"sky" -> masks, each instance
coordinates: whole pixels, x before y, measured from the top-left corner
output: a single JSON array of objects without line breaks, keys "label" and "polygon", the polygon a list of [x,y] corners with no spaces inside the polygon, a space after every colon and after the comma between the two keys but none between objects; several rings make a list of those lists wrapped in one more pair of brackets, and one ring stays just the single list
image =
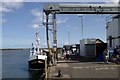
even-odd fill
[{"label": "sky", "polygon": [[[31,43],[35,43],[35,33],[38,32],[39,32],[40,43],[40,47],[47,47],[46,40],[45,27],[46,26],[42,25],[43,17],[43,7],[45,3],[48,3],[50,2],[46,0],[42,0],[41,2],[37,0],[33,2],[25,1],[27,2],[22,2],[22,0],[14,0],[10,2],[10,0],[4,0],[6,1],[2,2],[2,6],[0,6],[0,17],[1,15],[0,24],[0,39],[0,48],[27,48],[31,47]],[[81,18],[77,16],[79,16],[79,15],[83,17],[83,38],[98,38],[106,42],[106,28],[105,30],[106,24],[106,16],[108,16],[109,15],[101,14],[62,14],[58,14],[56,15],[57,21],[57,46],[63,46],[64,44],[68,44],[70,40],[70,45],[71,44],[75,44],[79,43],[82,38],[81,29]],[[51,31],[49,31],[50,44],[52,47],[53,43],[53,36]],[[108,3],[111,1],[117,2],[117,0],[105,0],[103,1],[109,1],[104,3]],[[41,24],[41,26],[38,26],[38,24]],[[49,26],[49,28],[52,28],[52,26]],[[68,39],[69,37],[70,39],[69,41]],[[80,0],[83,1],[85,0]],[[67,0],[66,1],[67,3]]]}]

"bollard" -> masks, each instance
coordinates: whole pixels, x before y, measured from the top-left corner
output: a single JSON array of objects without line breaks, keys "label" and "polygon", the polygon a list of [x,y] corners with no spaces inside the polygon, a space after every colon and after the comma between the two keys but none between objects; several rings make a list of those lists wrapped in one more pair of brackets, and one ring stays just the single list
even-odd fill
[{"label": "bollard", "polygon": [[62,75],[61,71],[59,70],[58,69],[58,73],[57,77],[61,77]]}]

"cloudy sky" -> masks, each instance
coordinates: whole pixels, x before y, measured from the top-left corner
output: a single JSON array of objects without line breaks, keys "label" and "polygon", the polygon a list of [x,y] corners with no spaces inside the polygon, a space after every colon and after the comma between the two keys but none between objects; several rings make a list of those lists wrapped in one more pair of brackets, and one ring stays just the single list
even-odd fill
[{"label": "cloudy sky", "polygon": [[[44,15],[42,11],[43,11],[44,2],[45,3],[51,1],[49,0],[44,0],[38,1],[40,0],[34,0],[34,3],[32,0],[28,0],[25,2],[24,2],[21,0],[5,0],[1,3],[0,8],[0,17],[1,15],[0,22],[0,33],[3,33],[1,34],[0,35],[1,39],[0,40],[0,46],[4,48],[24,47],[30,47],[31,45],[31,43],[35,43],[35,32],[38,31],[40,35],[40,41],[41,47],[46,47],[46,46],[45,27],[42,25],[42,21],[44,21],[43,15]],[[79,41],[81,38],[81,18],[76,14],[68,14],[70,15],[62,14],[64,15],[61,14],[57,15],[57,34],[58,46],[61,46],[65,44],[68,44],[68,36],[70,32],[70,43],[73,44],[79,43]],[[91,14],[87,15],[83,14],[85,15],[80,15],[83,16],[83,27],[84,25],[83,33],[84,31],[83,36],[85,38],[99,38],[104,41],[106,41],[106,33],[105,29],[106,23],[106,16],[109,16],[107,15],[101,15]],[[118,2],[118,0],[79,0],[80,3],[81,2],[97,2],[114,3]],[[52,39],[53,37],[51,32],[49,32],[51,47],[53,42]],[[58,2],[63,2],[62,0],[58,0]],[[63,0],[66,2],[68,2],[68,0]],[[74,2],[77,2],[78,0],[74,0]],[[39,23],[42,26],[38,26]],[[55,2],[55,0],[51,0],[54,2]],[[53,26],[49,26],[50,28]]]}]

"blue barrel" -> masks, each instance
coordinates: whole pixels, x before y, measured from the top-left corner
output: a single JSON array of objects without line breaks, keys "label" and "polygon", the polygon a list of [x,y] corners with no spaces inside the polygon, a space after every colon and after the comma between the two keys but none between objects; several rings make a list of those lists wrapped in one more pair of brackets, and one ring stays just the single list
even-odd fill
[{"label": "blue barrel", "polygon": [[97,61],[103,61],[104,59],[104,55],[103,54],[99,54],[97,57]]}]

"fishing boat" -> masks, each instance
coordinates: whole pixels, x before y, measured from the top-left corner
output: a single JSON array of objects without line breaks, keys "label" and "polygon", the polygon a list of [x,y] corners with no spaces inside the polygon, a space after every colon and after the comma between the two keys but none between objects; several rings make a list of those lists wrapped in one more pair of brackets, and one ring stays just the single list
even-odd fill
[{"label": "fishing boat", "polygon": [[41,70],[45,68],[45,60],[47,57],[45,53],[44,53],[42,49],[39,48],[39,40],[40,42],[38,31],[36,34],[36,46],[33,45],[33,43],[32,43],[32,47],[30,49],[30,53],[28,62],[28,66],[30,70]]}]

